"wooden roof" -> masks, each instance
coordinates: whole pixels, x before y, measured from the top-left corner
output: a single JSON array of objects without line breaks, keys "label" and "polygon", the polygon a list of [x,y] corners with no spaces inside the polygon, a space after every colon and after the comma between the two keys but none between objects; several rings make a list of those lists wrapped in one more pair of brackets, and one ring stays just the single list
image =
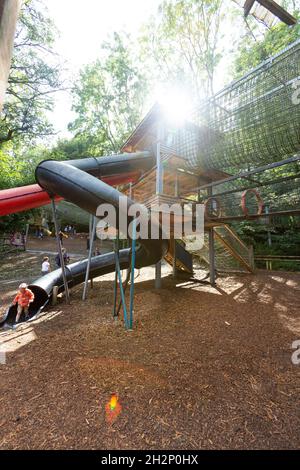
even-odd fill
[{"label": "wooden roof", "polygon": [[[226,178],[228,175],[222,171],[213,169],[199,168],[191,170],[188,166],[185,158],[176,154],[174,149],[167,146],[161,143],[160,150],[164,168],[163,194],[171,196],[175,194],[175,181],[177,178],[178,190],[178,194],[185,197],[195,192],[195,188],[214,181]],[[163,117],[162,108],[157,102],[150,110],[121,148],[121,152],[133,152],[153,147],[157,139],[157,124]],[[143,202],[156,193],[156,165],[151,170],[141,176],[139,180],[132,187],[134,194],[132,198],[139,202]],[[195,129],[199,132],[207,132],[205,127]],[[189,126],[195,126],[191,123],[188,123]],[[130,192],[126,190],[127,196]]]},{"label": "wooden roof", "polygon": [[146,148],[144,140],[147,135],[149,143],[151,143],[156,140],[156,124],[161,116],[161,108],[159,104],[155,103],[137,127],[128,138],[121,148],[121,152],[132,152],[136,151],[140,149],[144,150]]}]

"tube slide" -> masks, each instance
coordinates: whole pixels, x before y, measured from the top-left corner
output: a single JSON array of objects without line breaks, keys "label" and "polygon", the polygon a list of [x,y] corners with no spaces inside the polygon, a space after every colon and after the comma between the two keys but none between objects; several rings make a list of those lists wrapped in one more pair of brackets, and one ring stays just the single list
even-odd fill
[{"label": "tube slide", "polygon": [[[109,157],[91,158],[87,158],[79,160],[71,160],[66,162],[70,164],[78,165],[79,169],[90,172],[96,177],[101,179],[108,184],[112,186],[136,181],[140,176],[142,171],[147,171],[155,165],[155,157],[148,152],[138,152],[130,154],[126,153]],[[9,214],[23,211],[42,206],[50,203],[50,199],[46,190],[36,184],[22,187],[8,189],[0,191],[0,216],[4,216]],[[61,197],[55,196],[57,201],[61,200]],[[121,160],[125,160],[123,164],[119,164]],[[139,163],[136,162],[140,159]]]},{"label": "tube slide", "polygon": [[[110,157],[90,158],[63,162],[51,160],[46,160],[40,163],[36,169],[36,179],[40,186],[52,197],[58,196],[72,202],[91,214],[96,215],[97,208],[102,203],[112,204],[116,209],[117,215],[119,215],[119,198],[123,195],[119,191],[97,178],[110,177],[122,174],[126,175],[137,170],[146,171],[155,166],[155,157],[146,151],[136,154],[115,155]],[[58,286],[59,292],[63,291],[64,287],[61,269],[58,269],[34,281],[29,287],[35,293],[35,301],[30,305],[29,316],[31,320],[36,315],[49,303],[54,285]],[[157,263],[166,253],[168,246],[168,240],[140,240],[136,252],[136,267],[139,268]],[[115,271],[115,253],[108,253],[92,258],[90,270],[90,278],[92,278]],[[87,259],[66,266],[67,284],[71,287],[84,282],[87,265]],[[130,263],[130,248],[120,250],[120,261],[121,269],[128,268]],[[11,324],[15,322],[16,308],[12,306],[7,311],[1,324]],[[128,208],[135,202],[128,199]],[[127,217],[127,213],[122,215]],[[21,322],[25,319],[21,317]]]}]

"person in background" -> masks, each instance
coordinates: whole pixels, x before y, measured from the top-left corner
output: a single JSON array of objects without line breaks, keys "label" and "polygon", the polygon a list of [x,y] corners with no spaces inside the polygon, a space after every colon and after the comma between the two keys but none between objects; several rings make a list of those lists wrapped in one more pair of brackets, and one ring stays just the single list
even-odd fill
[{"label": "person in background", "polygon": [[49,257],[44,257],[43,259],[41,271],[42,271],[42,275],[44,275],[48,274],[51,270],[49,259]]},{"label": "person in background", "polygon": [[[70,260],[70,259],[67,253],[65,248],[62,248],[62,252],[65,266]],[[61,266],[59,253],[58,252],[55,258],[55,261],[58,268],[62,267]]]},{"label": "person in background", "polygon": [[29,310],[29,304],[33,302],[34,300],[34,294],[28,287],[26,283],[21,283],[19,287],[19,290],[13,301],[13,305],[18,305],[17,309],[16,322],[17,324],[24,309],[25,316],[25,320],[29,319],[28,318]]}]

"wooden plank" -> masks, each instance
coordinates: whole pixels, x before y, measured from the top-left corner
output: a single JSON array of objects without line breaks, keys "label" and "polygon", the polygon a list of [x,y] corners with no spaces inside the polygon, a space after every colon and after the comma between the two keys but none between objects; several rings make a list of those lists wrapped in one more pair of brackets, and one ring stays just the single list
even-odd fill
[{"label": "wooden plank", "polygon": [[251,9],[255,2],[255,0],[246,0],[245,4],[244,5],[244,15],[246,18],[249,14]]},{"label": "wooden plank", "polygon": [[277,3],[273,0],[256,0],[258,3],[264,7],[283,22],[291,26],[291,25],[295,25],[297,23],[297,19],[290,14],[283,8]]},{"label": "wooden plank", "polygon": [[9,74],[12,54],[14,38],[17,20],[21,2],[20,0],[0,0],[0,112],[1,112],[3,105],[5,93],[7,86],[7,82]]}]

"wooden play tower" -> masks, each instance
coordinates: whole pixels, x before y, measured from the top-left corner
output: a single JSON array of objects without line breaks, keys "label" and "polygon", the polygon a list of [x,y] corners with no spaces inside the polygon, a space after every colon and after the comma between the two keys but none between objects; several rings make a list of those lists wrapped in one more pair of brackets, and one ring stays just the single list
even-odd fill
[{"label": "wooden play tower", "polygon": [[[218,170],[203,168],[192,170],[188,167],[186,159],[180,153],[180,149],[168,144],[168,135],[169,129],[160,106],[156,103],[122,147],[122,152],[136,152],[146,148],[152,150],[156,156],[156,165],[149,171],[141,175],[137,182],[126,187],[124,193],[135,201],[144,205],[149,209],[155,207],[162,207],[165,203],[170,207],[175,203],[184,206],[188,204],[190,208],[197,203],[204,202],[203,194],[198,189],[209,183],[222,180],[229,175],[225,172]],[[169,250],[164,259],[173,267],[174,278],[178,272],[185,272],[192,275],[193,269],[193,255],[200,255],[209,266],[209,275],[211,284],[215,284],[216,274],[215,258],[216,254],[215,247],[218,245],[237,261],[241,269],[250,272],[254,272],[252,252],[227,225],[214,216],[214,199],[212,195],[212,188],[207,188],[206,196],[205,222],[204,226],[207,240],[202,250],[194,250],[192,246],[188,246],[188,241],[184,235],[179,239],[175,239],[173,231],[175,214],[170,214],[171,229],[170,233]],[[156,266],[156,288],[161,286],[161,261]],[[194,217],[192,209],[190,218]]]}]

